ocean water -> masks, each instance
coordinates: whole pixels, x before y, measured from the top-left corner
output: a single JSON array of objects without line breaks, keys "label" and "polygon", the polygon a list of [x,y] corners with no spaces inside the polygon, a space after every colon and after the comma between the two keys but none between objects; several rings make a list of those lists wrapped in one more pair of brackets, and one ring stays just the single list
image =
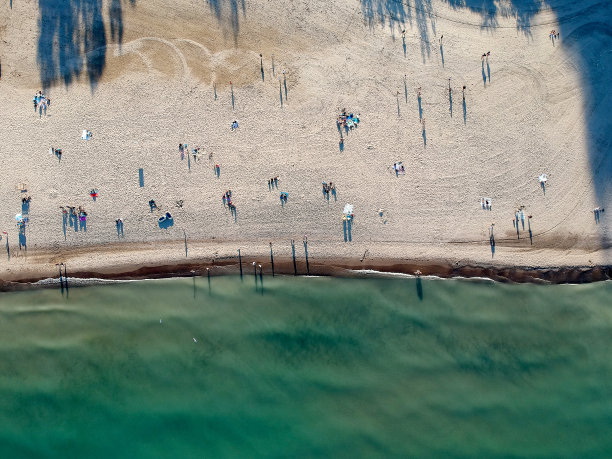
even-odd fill
[{"label": "ocean water", "polygon": [[544,286],[436,279],[358,279],[265,277],[256,291],[253,276],[212,278],[210,291],[206,279],[181,278],[69,289],[68,298],[57,289],[0,294],[0,458],[120,458],[399,457],[612,457],[612,283]]}]

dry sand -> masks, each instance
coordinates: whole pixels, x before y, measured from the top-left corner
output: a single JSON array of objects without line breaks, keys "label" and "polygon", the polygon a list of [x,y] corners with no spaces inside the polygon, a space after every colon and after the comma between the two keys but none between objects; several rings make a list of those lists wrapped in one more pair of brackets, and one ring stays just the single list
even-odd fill
[{"label": "dry sand", "polygon": [[[2,161],[0,227],[8,233],[12,258],[0,257],[0,280],[33,279],[56,274],[55,262],[68,262],[72,274],[125,272],[141,267],[207,263],[213,260],[235,260],[238,247],[246,257],[268,261],[270,241],[279,260],[291,259],[290,239],[295,239],[299,258],[304,259],[303,234],[308,234],[310,261],[316,265],[343,264],[342,260],[362,260],[369,265],[520,267],[570,267],[611,265],[610,225],[612,221],[610,98],[607,89],[612,73],[611,7],[607,1],[552,1],[534,8],[533,2],[518,0],[506,3],[437,0],[316,2],[155,0],[118,1],[16,0],[0,5],[0,157]],[[26,183],[31,202],[26,232],[27,250],[19,250],[15,215],[21,212],[20,182]],[[60,206],[84,206],[88,214],[86,231],[63,230]],[[342,152],[335,121],[341,107],[360,115],[360,126],[347,134]],[[532,216],[533,244],[521,227],[519,241],[511,220],[520,205]],[[174,216],[174,227],[161,230],[147,203],[151,198]],[[46,117],[33,113],[32,95],[43,86],[52,103]],[[344,242],[342,212],[346,202],[356,206],[351,242]],[[202,149],[199,162],[180,160],[180,142]],[[220,199],[229,188],[238,211],[235,220]],[[338,198],[324,199],[320,182],[335,182]],[[419,118],[417,88],[421,86],[425,136]],[[396,177],[389,167],[402,160],[407,174]],[[489,226],[495,221],[495,254],[490,251]],[[536,179],[541,172],[549,175],[545,195]],[[492,197],[492,211],[480,208],[480,197]],[[279,190],[269,191],[267,179],[279,176]],[[124,220],[124,237],[118,238],[114,219]],[[47,152],[52,147],[63,149],[61,162]],[[606,209],[597,225],[592,210],[598,206]],[[470,5],[498,5],[493,14]],[[95,135],[88,143],[80,139],[83,128]],[[562,33],[554,45],[548,35],[552,28]],[[278,192],[289,192],[288,203],[282,208]],[[139,187],[138,168],[144,168],[145,186]],[[100,191],[96,203],[88,195],[93,187]],[[490,50],[489,70],[480,56]],[[449,108],[448,78],[452,89],[452,117]],[[229,129],[234,118],[241,124],[235,133]],[[220,178],[213,174],[213,164],[221,165]],[[466,85],[465,119],[461,86]],[[263,54],[264,80],[260,71],[259,53]],[[286,70],[287,94],[280,78]],[[401,30],[405,28],[405,54]]]}]

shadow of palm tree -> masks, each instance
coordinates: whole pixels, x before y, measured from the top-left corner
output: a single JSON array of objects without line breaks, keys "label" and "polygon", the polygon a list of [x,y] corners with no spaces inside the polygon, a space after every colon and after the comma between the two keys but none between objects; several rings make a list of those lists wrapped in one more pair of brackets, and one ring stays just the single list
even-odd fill
[{"label": "shadow of palm tree", "polygon": [[[575,68],[581,72],[581,93],[584,105],[584,121],[587,133],[586,137],[593,187],[598,205],[603,205],[612,194],[612,119],[609,115],[610,99],[607,76],[612,70],[612,30],[609,25],[609,20],[612,16],[612,1],[587,2],[583,5],[577,2],[572,9],[568,9],[568,2],[563,0],[510,0],[503,9],[493,0],[444,0],[455,8],[466,8],[481,15],[483,28],[497,25],[495,16],[512,17],[516,19],[516,28],[527,35],[531,35],[532,20],[535,15],[546,8],[556,13],[561,44],[566,54],[573,60]],[[612,243],[604,231],[600,240],[604,247],[610,247]],[[549,32],[545,27],[541,33]]]},{"label": "shadow of palm tree", "polygon": [[[594,190],[598,205],[604,206],[612,195],[612,119],[609,115],[610,99],[607,76],[612,70],[612,29],[609,25],[609,20],[612,16],[612,1],[596,0],[582,3],[563,0],[509,0],[505,2],[494,0],[443,0],[455,10],[467,10],[480,16],[482,28],[494,33],[500,17],[515,20],[517,30],[527,36],[531,36],[536,15],[546,9],[557,15],[560,43],[581,73],[581,94],[584,101],[585,124],[587,132],[587,145]],[[415,24],[421,41],[421,53],[424,61],[430,54],[430,31],[435,35],[435,14],[432,9],[431,0],[360,0],[365,23],[371,27],[376,24],[387,25],[394,31]],[[606,248],[612,244],[603,231],[602,243]],[[548,33],[545,26],[542,33]],[[486,76],[483,68],[483,81]]]},{"label": "shadow of palm tree", "polygon": [[225,28],[229,27],[234,39],[234,43],[237,43],[237,39],[239,31],[239,10],[241,10],[244,17],[246,14],[245,0],[207,0],[208,3],[218,22]]},{"label": "shadow of palm tree", "polygon": [[[37,61],[39,68],[41,84],[45,89],[56,83],[63,82],[67,87],[85,71],[93,91],[104,71],[106,56],[106,46],[108,42],[103,15],[103,0],[38,0],[39,7]],[[121,0],[111,0],[108,11],[111,40],[121,45],[123,38],[123,9]],[[135,0],[129,0],[131,6],[135,5]]]}]

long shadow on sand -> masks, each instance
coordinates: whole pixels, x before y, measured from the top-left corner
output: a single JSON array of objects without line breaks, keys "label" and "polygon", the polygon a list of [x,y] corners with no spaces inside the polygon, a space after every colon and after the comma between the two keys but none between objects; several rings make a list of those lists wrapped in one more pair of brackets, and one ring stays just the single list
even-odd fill
[{"label": "long shadow on sand", "polygon": [[[41,84],[45,89],[58,82],[63,82],[67,87],[84,72],[86,72],[93,92],[104,71],[106,55],[106,46],[108,42],[103,15],[103,0],[38,0],[39,12],[38,26],[39,30],[37,53]],[[121,45],[123,38],[123,9],[121,0],[110,0],[108,10],[110,32],[112,41]],[[136,0],[129,0],[130,5],[134,5]]]}]

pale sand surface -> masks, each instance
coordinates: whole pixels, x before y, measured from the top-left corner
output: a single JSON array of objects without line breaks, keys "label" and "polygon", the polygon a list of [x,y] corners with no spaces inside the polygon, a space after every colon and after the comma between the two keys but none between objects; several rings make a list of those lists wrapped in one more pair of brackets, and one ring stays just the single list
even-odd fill
[{"label": "pale sand surface", "polygon": [[[236,250],[265,260],[272,240],[276,257],[291,257],[291,238],[303,258],[302,236],[307,233],[311,262],[364,256],[369,259],[534,267],[611,265],[610,225],[612,221],[610,98],[606,90],[611,77],[612,37],[609,30],[612,9],[607,1],[552,1],[529,13],[523,0],[501,5],[492,18],[468,7],[483,2],[411,1],[404,8],[404,26],[377,13],[402,4],[373,2],[374,13],[369,20],[367,6],[356,0],[319,2],[248,1],[219,3],[220,18],[207,2],[143,0],[121,2],[122,43],[119,47],[116,11],[112,22],[108,10],[118,2],[99,2],[105,40],[83,26],[71,39],[77,51],[51,59],[62,38],[53,44],[49,18],[65,17],[74,1],[26,1],[3,2],[0,8],[1,61],[0,100],[0,227],[9,233],[12,258],[0,257],[0,278],[9,279],[55,273],[55,262],[69,262],[72,271],[121,270],[131,266],[191,262],[236,256]],[[59,69],[47,93],[53,102],[45,118],[33,113],[32,95],[42,87],[40,66],[75,69],[65,81]],[[14,217],[21,209],[20,182],[25,182],[32,198],[27,229],[28,253],[17,248],[18,232]],[[62,230],[61,206],[84,206],[88,213],[87,231]],[[360,126],[345,136],[344,151],[339,151],[336,117],[340,107],[360,115]],[[523,205],[532,218],[533,246],[524,230],[518,242],[512,221],[516,207]],[[90,47],[89,60],[106,50],[100,80],[92,86],[85,63],[82,49]],[[151,198],[174,216],[174,227],[160,230],[147,203]],[[351,243],[344,243],[341,215],[346,202],[356,206]],[[181,142],[200,147],[204,157],[198,162],[181,161],[177,146]],[[238,213],[236,221],[222,204],[221,195],[230,188]],[[424,146],[416,92],[421,87],[427,140]],[[322,198],[321,181],[335,183],[338,200]],[[490,79],[484,84],[480,55],[490,50]],[[278,77],[287,70],[287,95],[281,107]],[[496,250],[492,258],[488,234],[491,223],[495,223]],[[401,159],[407,175],[397,177],[388,168]],[[482,196],[493,198],[491,212],[479,208]],[[279,176],[279,190],[268,191],[267,178]],[[50,147],[63,148],[62,163],[48,153]],[[597,225],[591,210],[598,205],[606,209]],[[548,173],[546,194],[539,188],[537,176]],[[121,216],[125,236],[118,240],[115,222]],[[83,128],[95,133],[89,143],[79,139]],[[453,89],[453,114],[449,113],[448,77]],[[561,41],[551,44],[549,30],[561,31]],[[281,208],[279,191],[289,192],[289,202]],[[87,193],[95,187],[101,193],[95,204]],[[139,188],[138,169],[144,167],[145,187]],[[259,53],[264,55],[265,82],[261,79]],[[529,17],[529,27],[521,28],[524,22],[512,8]],[[461,91],[467,85],[464,122]],[[232,109],[229,81],[233,82],[235,105]],[[229,129],[234,118],[241,124],[235,133]],[[400,30],[406,27],[406,57]],[[212,172],[216,163],[222,167],[219,179]],[[190,249],[185,259],[184,233]],[[439,41],[443,34],[444,66]],[[386,209],[385,224],[377,212]]]}]

